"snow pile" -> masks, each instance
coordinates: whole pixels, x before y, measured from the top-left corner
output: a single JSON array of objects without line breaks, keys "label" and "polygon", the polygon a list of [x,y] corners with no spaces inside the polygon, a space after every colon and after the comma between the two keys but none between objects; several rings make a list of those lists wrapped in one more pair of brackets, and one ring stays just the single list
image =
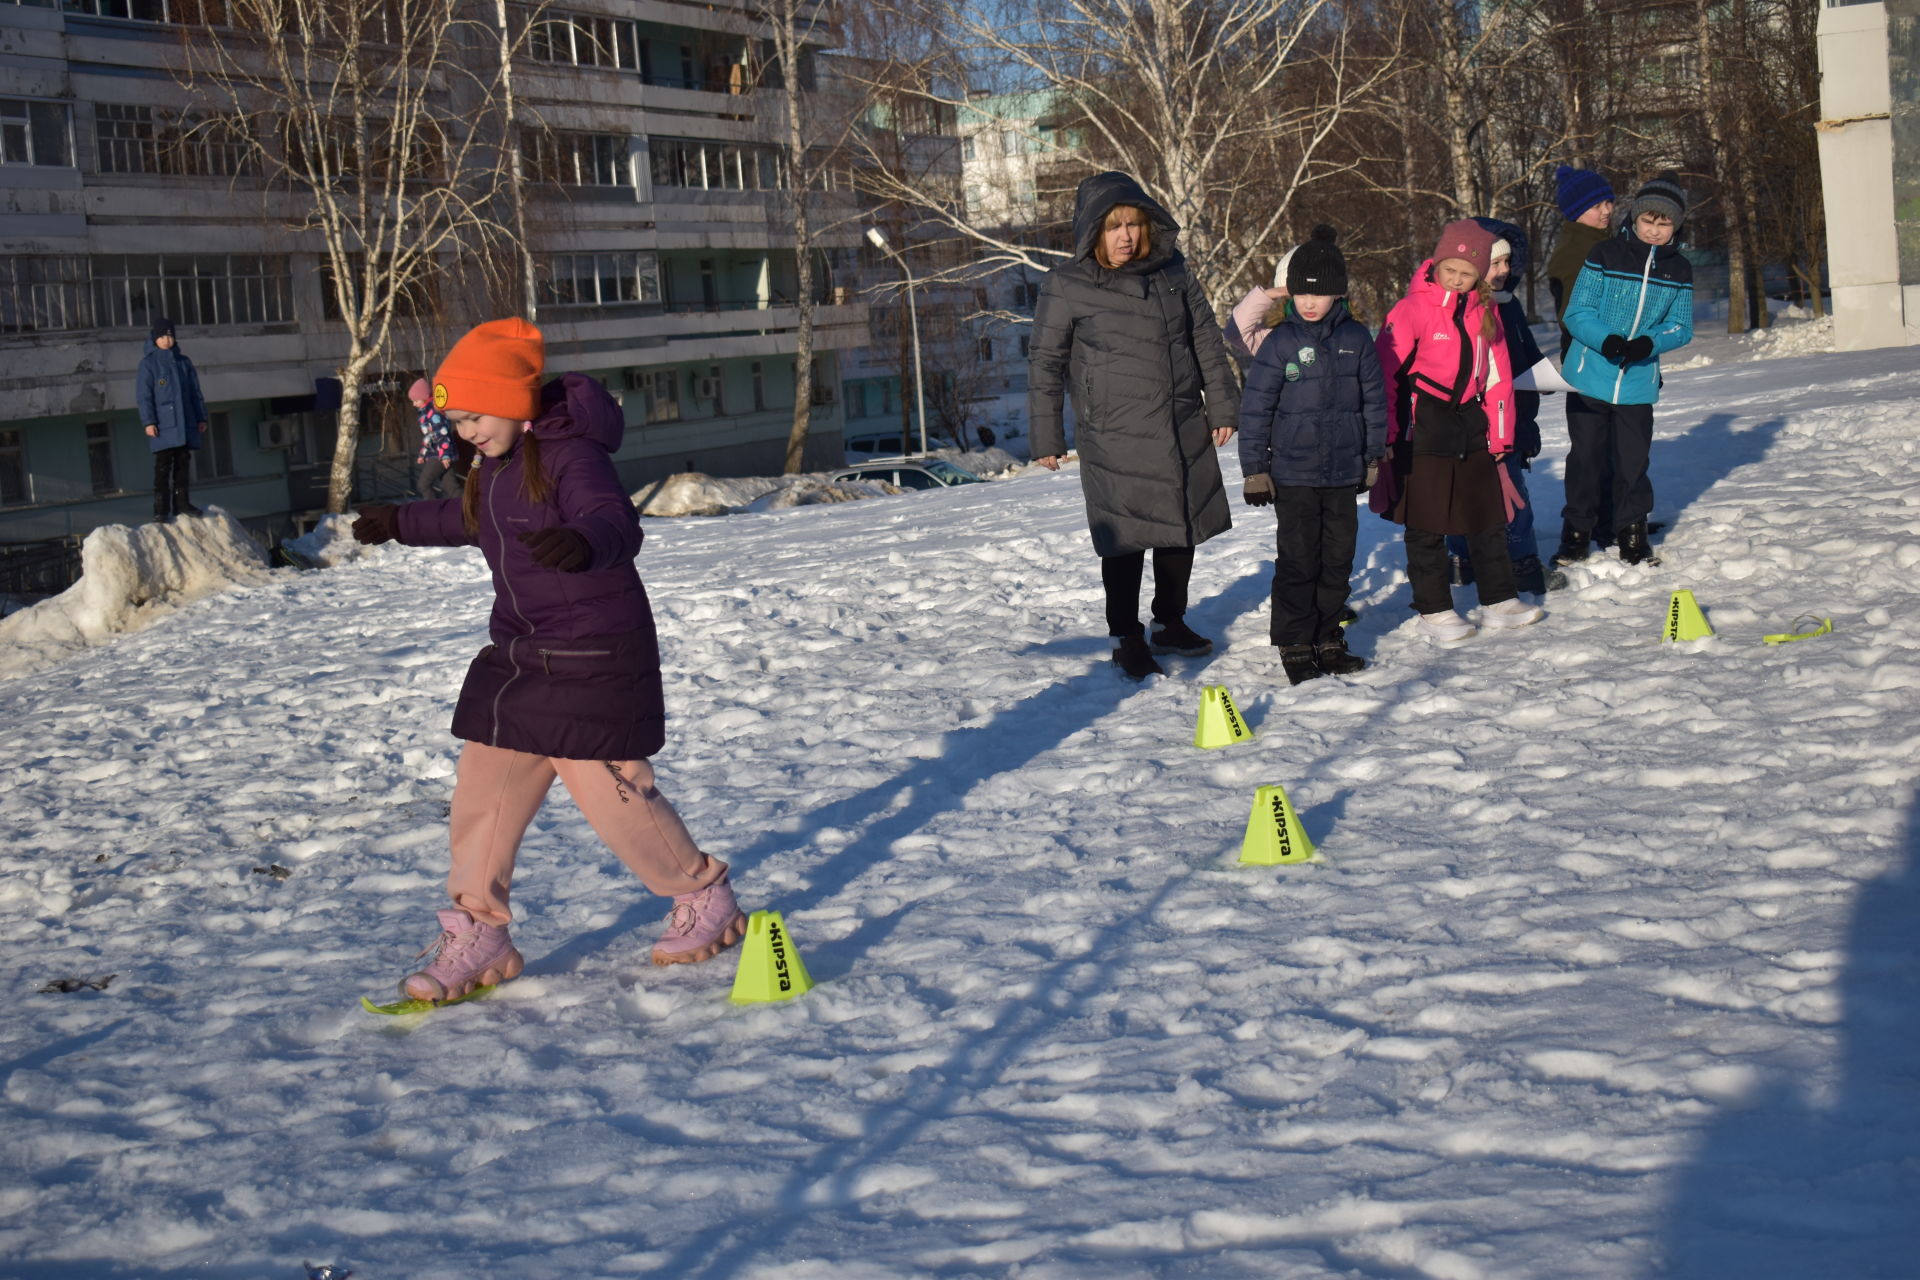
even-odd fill
[{"label": "snow pile", "polygon": [[1695,340],[1663,364],[1663,372],[1670,373],[1708,367],[1719,364],[1829,353],[1833,348],[1833,324],[1831,316],[1814,319],[1798,307],[1775,313],[1771,327],[1736,335],[1725,334],[1723,320],[1696,326]]},{"label": "snow pile", "polygon": [[[778,476],[723,478],[696,472],[679,473],[654,482],[631,496],[643,517],[709,516],[782,510],[797,507],[848,502],[900,493],[893,484],[876,481],[836,482],[830,478],[837,471]],[[934,450],[927,456],[944,459],[985,478],[999,478],[1019,472],[1024,464],[1012,454],[998,447],[982,450]]]},{"label": "snow pile", "polygon": [[720,478],[692,471],[668,476],[631,495],[642,517],[708,516],[847,501],[882,496],[887,489],[868,484],[838,485],[819,473],[765,477]]},{"label": "snow pile", "polygon": [[314,568],[332,568],[360,558],[372,549],[354,541],[350,529],[356,517],[346,515],[327,515],[306,534],[282,540],[282,545],[298,562]]},{"label": "snow pile", "polygon": [[182,606],[240,584],[263,581],[268,572],[263,551],[238,522],[216,507],[200,517],[182,518],[166,524],[100,526],[82,544],[82,577],[68,590],[0,620],[0,678],[15,677],[43,669],[84,648],[100,645],[116,635],[145,628]]}]

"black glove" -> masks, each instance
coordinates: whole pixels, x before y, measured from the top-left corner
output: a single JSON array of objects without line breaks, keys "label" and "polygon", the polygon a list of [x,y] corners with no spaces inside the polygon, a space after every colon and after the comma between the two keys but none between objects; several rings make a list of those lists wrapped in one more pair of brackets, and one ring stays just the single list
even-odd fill
[{"label": "black glove", "polygon": [[1640,334],[1625,343],[1623,363],[1637,363],[1654,355],[1654,343],[1650,336]]},{"label": "black glove", "polygon": [[397,507],[390,505],[364,505],[356,508],[357,518],[350,529],[357,543],[369,545],[376,545],[396,540],[399,536]]},{"label": "black glove", "polygon": [[1244,501],[1250,506],[1260,506],[1271,505],[1275,499],[1275,487],[1270,474],[1262,472],[1246,476],[1243,492]]},{"label": "black glove", "polygon": [[1621,361],[1628,348],[1628,341],[1623,335],[1615,334],[1609,334],[1603,341],[1600,347],[1600,353],[1605,359],[1617,363]]},{"label": "black glove", "polygon": [[555,526],[519,535],[518,541],[528,548],[537,563],[562,572],[577,572],[586,569],[591,557],[591,548],[583,535],[565,526]]}]

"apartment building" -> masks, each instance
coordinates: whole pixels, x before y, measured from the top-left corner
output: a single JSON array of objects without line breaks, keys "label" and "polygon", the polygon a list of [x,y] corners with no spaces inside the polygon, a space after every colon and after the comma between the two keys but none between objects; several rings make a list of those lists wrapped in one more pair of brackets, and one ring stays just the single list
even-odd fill
[{"label": "apartment building", "polygon": [[[210,11],[207,0],[0,0],[0,544],[79,536],[102,525],[149,518],[151,459],[134,406],[135,373],[154,317],[168,315],[201,374],[212,430],[194,460],[194,499],[262,523],[322,506],[345,346],[311,234],[289,231],[291,193],[251,172],[247,150],[209,135],[182,147],[194,97],[178,80],[182,43]],[[544,11],[515,72],[523,121],[529,239],[550,371],[591,372],[623,401],[629,430],[615,462],[630,485],[685,469],[745,475],[780,470],[793,414],[797,305],[793,256],[778,206],[786,170],[777,146],[784,109],[764,35],[748,6],[673,0],[581,0]],[[398,344],[363,399],[362,459],[402,462],[415,437],[403,390],[457,334],[457,327]],[[841,459],[838,353],[866,342],[866,306],[855,298],[834,302],[828,281],[818,308],[809,464],[831,466]],[[367,467],[362,487],[393,485],[405,466]],[[813,44],[824,49],[835,33],[821,24]],[[847,224],[837,243],[855,244],[859,228]]]}]

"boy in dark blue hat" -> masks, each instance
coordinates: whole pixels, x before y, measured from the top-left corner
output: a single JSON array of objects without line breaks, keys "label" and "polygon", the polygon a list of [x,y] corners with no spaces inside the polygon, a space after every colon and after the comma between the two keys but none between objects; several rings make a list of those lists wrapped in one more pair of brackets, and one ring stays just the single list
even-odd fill
[{"label": "boy in dark blue hat", "polygon": [[207,411],[194,365],[178,348],[172,321],[162,316],[152,326],[148,348],[137,370],[137,405],[154,460],[155,521],[164,523],[179,515],[200,516],[201,512],[189,500],[190,452],[200,447],[202,434],[207,430]]}]

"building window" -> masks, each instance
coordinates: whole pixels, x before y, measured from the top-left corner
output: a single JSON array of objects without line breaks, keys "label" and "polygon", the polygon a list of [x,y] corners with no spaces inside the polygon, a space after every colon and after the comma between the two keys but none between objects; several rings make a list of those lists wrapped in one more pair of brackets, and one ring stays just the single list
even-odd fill
[{"label": "building window", "polygon": [[625,136],[559,132],[531,134],[522,141],[531,180],[571,186],[634,187],[635,179],[628,153],[628,140]]},{"label": "building window", "polygon": [[91,260],[92,294],[96,321],[100,327],[145,327],[163,315],[179,325],[204,326],[281,323],[294,319],[292,280],[288,257],[278,255],[204,254],[196,255],[95,255]]},{"label": "building window", "polygon": [[155,114],[154,107],[103,103],[96,105],[96,127],[99,168],[102,173],[131,173],[173,176],[238,176],[255,172],[253,149],[245,135],[246,124],[215,118],[190,118],[179,123]]},{"label": "building window", "polygon": [[69,122],[69,108],[62,103],[0,98],[0,164],[69,167],[73,164]]},{"label": "building window", "polygon": [[228,411],[210,411],[207,430],[201,437],[201,447],[193,451],[191,457],[191,476],[195,483],[214,479],[231,477],[236,474],[233,458],[231,415]]},{"label": "building window", "polygon": [[764,371],[762,362],[755,361],[751,363],[752,402],[754,410],[759,411],[767,408]]},{"label": "building window", "polygon": [[677,370],[657,370],[645,375],[645,390],[646,420],[650,423],[678,421],[681,417],[681,411]]},{"label": "building window", "polygon": [[659,302],[661,298],[658,256],[652,253],[626,252],[591,254],[560,254],[551,256],[546,272],[545,290],[546,302],[557,307],[589,307],[631,302]]},{"label": "building window", "polygon": [[974,161],[977,157],[976,139],[970,135],[962,139],[961,147],[962,161]]},{"label": "building window", "polygon": [[990,363],[994,359],[992,339],[985,337],[978,339],[978,356],[981,361]]},{"label": "building window", "polygon": [[30,496],[22,430],[15,428],[0,429],[0,506],[22,505],[30,500]]},{"label": "building window", "polygon": [[0,256],[0,334],[85,329],[93,326],[88,283],[88,259],[76,256]]},{"label": "building window", "polygon": [[48,4],[41,0],[25,0],[40,7],[59,7],[70,13],[92,16],[153,23],[176,23],[212,26],[226,25],[226,13],[221,0],[61,0],[58,5]]},{"label": "building window", "polygon": [[1019,350],[1021,358],[1028,358],[1030,354],[1030,336],[1024,334],[1019,337]]},{"label": "building window", "polygon": [[595,15],[550,12],[531,27],[528,38],[528,54],[537,61],[567,65],[638,71],[642,67],[637,23],[632,20]]},{"label": "building window", "polygon": [[686,139],[654,137],[649,140],[651,178],[655,187],[708,190],[769,190],[785,188],[784,168],[777,147]]},{"label": "building window", "polygon": [[119,489],[115,473],[111,426],[110,422],[96,421],[85,424],[85,436],[92,491],[96,495],[114,493]]}]

